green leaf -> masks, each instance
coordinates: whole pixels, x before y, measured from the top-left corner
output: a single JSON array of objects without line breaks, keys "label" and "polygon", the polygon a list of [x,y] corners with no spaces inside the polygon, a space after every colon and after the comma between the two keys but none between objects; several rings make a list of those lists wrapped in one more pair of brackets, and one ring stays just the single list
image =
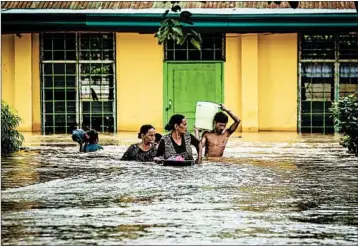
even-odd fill
[{"label": "green leaf", "polygon": [[195,39],[195,38],[192,37],[190,40],[190,41],[197,50],[201,50],[201,46],[200,41]]},{"label": "green leaf", "polygon": [[182,26],[180,22],[177,20],[172,19],[172,22],[173,26],[179,27]]},{"label": "green leaf", "polygon": [[181,28],[177,27],[173,27],[173,29],[174,33],[175,33],[180,36],[183,36],[183,32]]},{"label": "green leaf", "polygon": [[18,126],[21,120],[21,118],[17,115],[16,114],[8,104],[3,101],[2,100],[1,111],[1,156],[8,156],[17,151],[18,151],[21,146],[24,139],[23,135],[17,131],[16,127]]},{"label": "green leaf", "polygon": [[183,36],[179,38],[179,44],[182,45],[184,44],[186,40],[186,36]]},{"label": "green leaf", "polygon": [[199,40],[200,43],[202,43],[202,39],[200,33],[196,32],[196,31],[192,29],[190,30],[193,35],[194,35],[197,40]]}]

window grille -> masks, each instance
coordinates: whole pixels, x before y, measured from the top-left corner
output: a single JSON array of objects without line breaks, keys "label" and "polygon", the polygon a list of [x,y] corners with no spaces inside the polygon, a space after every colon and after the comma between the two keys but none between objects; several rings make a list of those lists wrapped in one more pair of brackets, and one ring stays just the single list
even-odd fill
[{"label": "window grille", "polygon": [[203,39],[201,50],[197,50],[191,43],[188,37],[183,45],[179,45],[175,43],[175,42],[171,40],[165,43],[164,47],[165,57],[165,61],[225,61],[225,34],[212,34],[210,35],[206,34],[202,34],[202,41]]},{"label": "window grille", "polygon": [[[42,130],[44,134],[59,133],[71,133],[73,129],[80,127],[86,129],[90,128],[105,132],[114,132],[116,115],[115,92],[115,39],[113,33],[43,33],[41,36],[41,63],[42,93],[41,97],[42,103]],[[97,95],[92,97],[92,91]]]},{"label": "window grille", "polygon": [[305,133],[332,133],[335,131],[333,121],[330,110],[329,110],[333,103],[343,96],[355,92],[358,88],[358,34],[301,34],[299,38],[299,97],[300,101],[299,108],[299,131]]}]

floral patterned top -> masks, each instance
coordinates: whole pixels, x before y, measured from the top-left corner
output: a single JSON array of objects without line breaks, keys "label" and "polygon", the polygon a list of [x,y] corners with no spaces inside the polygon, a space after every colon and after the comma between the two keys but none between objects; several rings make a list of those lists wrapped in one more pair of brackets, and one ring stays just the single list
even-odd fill
[{"label": "floral patterned top", "polygon": [[145,151],[139,148],[138,144],[132,144],[123,155],[121,159],[121,160],[128,161],[150,162],[152,162],[156,154],[157,149],[154,144],[149,151]]},{"label": "floral patterned top", "polygon": [[198,147],[200,142],[196,137],[191,134],[187,132],[187,133],[183,134],[182,137],[182,144],[178,145],[173,139],[170,133],[162,137],[158,147],[158,152],[157,150],[156,156],[163,156],[165,160],[166,159],[171,158],[169,157],[181,156],[186,160],[194,160],[192,153],[191,146],[192,145],[196,147],[196,148],[198,152]]}]

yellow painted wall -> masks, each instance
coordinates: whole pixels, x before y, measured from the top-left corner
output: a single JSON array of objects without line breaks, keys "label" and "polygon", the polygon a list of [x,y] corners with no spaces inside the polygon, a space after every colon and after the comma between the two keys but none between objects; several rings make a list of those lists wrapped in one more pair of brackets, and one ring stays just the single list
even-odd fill
[{"label": "yellow painted wall", "polygon": [[242,127],[243,131],[258,131],[259,126],[258,123],[258,107],[259,100],[258,89],[258,72],[259,68],[258,43],[258,35],[253,33],[241,35],[241,76],[242,90],[241,94],[242,108]]},{"label": "yellow painted wall", "polygon": [[117,86],[117,131],[139,131],[140,126],[144,124],[152,124],[159,131],[163,131],[163,105],[163,47],[157,44],[157,40],[150,34],[116,33],[116,64]]},{"label": "yellow painted wall", "polygon": [[297,34],[272,34],[270,35],[260,35],[259,38],[259,130],[286,131],[297,131]]},{"label": "yellow painted wall", "polygon": [[40,91],[41,90],[40,85],[40,48],[39,35],[38,33],[34,33],[33,35],[32,33],[32,131],[35,132],[40,132],[41,130],[41,109],[40,104],[41,100]]},{"label": "yellow painted wall", "polygon": [[[238,131],[272,130],[297,131],[297,34],[274,34],[266,35],[248,34],[244,35],[236,34],[227,34],[226,43],[226,61],[224,65],[224,103],[243,120]],[[157,44],[157,40],[150,35],[127,33],[116,33],[116,42],[117,105],[117,125],[118,131],[138,131],[142,124],[153,124],[159,132],[163,130],[163,105],[163,47]],[[23,120],[19,128],[22,131],[40,131],[41,123],[40,100],[39,38],[39,34],[22,34],[21,38],[14,35],[2,35],[2,47],[1,51],[2,61],[2,98],[15,108]]]},{"label": "yellow painted wall", "polygon": [[15,67],[14,61],[15,63],[14,54],[14,35],[10,34],[6,35],[1,35],[1,61],[2,65],[1,76],[1,92],[2,100],[13,106],[14,104],[14,65]]},{"label": "yellow painted wall", "polygon": [[14,106],[22,120],[19,126],[19,131],[32,131],[32,34],[21,34],[21,37],[16,36],[14,37],[15,45],[15,59],[14,90]]},{"label": "yellow painted wall", "polygon": [[[241,118],[242,112],[241,93],[241,39],[239,34],[226,34],[226,61],[224,65],[224,104],[230,109],[237,115]],[[242,126],[241,123],[237,131],[241,131]],[[228,125],[230,125],[234,122],[230,119]]]}]

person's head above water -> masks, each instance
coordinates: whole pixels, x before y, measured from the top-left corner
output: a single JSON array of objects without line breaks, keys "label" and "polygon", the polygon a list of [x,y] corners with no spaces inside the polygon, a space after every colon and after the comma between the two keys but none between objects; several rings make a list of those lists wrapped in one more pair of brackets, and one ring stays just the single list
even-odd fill
[{"label": "person's head above water", "polygon": [[173,131],[173,130],[177,131],[182,134],[184,134],[187,130],[187,121],[184,115],[176,114],[170,118],[169,123],[165,126],[165,130],[169,131]]},{"label": "person's head above water", "polygon": [[154,143],[155,141],[155,133],[156,135],[155,129],[152,125],[148,124],[145,125],[142,125],[138,134],[138,137],[140,140],[141,138],[144,143]]},{"label": "person's head above water", "polygon": [[227,125],[228,121],[228,117],[225,113],[221,112],[217,112],[219,113],[216,113],[213,120],[214,124],[214,129],[216,132],[220,132],[220,133],[224,131]]},{"label": "person's head above water", "polygon": [[86,132],[86,133],[89,137],[89,141],[91,144],[95,144],[98,143],[98,132],[96,130],[92,129]]}]

